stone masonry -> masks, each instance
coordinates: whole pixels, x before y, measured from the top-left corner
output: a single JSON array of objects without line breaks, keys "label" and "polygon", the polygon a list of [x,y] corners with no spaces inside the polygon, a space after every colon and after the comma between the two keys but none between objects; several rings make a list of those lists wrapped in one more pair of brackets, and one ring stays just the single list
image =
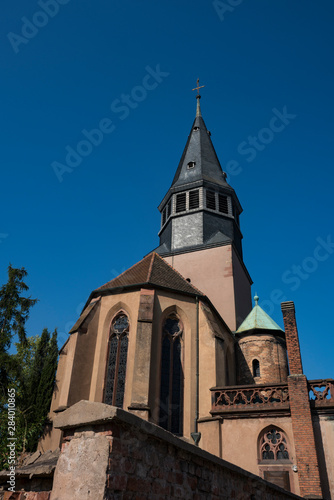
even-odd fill
[{"label": "stone masonry", "polygon": [[186,499],[265,500],[298,499],[299,497],[269,483],[256,476],[210,454],[156,426],[132,414],[114,407],[86,401],[81,401],[58,416],[55,425],[64,431],[64,440],[61,454],[56,469],[51,500],[102,500],[117,499],[158,500],[178,498]]}]

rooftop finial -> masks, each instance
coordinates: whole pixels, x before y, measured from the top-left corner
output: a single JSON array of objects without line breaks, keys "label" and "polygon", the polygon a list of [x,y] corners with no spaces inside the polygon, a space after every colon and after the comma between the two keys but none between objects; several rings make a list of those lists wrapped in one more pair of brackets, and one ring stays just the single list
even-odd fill
[{"label": "rooftop finial", "polygon": [[199,116],[201,116],[200,101],[201,95],[200,97],[199,90],[199,89],[205,87],[205,85],[201,86],[199,86],[199,79],[197,79],[197,87],[191,90],[197,90],[197,94],[196,96],[197,102],[197,106],[196,117]]},{"label": "rooftop finial", "polygon": [[254,297],[255,304],[257,307],[259,299],[259,298],[257,294],[257,292]]}]

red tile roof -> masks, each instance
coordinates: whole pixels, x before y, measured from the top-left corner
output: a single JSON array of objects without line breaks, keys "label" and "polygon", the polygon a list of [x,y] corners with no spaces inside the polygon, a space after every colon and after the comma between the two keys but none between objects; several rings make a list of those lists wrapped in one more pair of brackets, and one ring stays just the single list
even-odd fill
[{"label": "red tile roof", "polygon": [[144,284],[172,289],[180,292],[199,295],[203,296],[204,294],[191,284],[177,271],[171,266],[161,257],[157,254],[153,252],[121,274],[117,277],[107,283],[96,289],[93,293],[100,292],[105,290],[124,286]]}]

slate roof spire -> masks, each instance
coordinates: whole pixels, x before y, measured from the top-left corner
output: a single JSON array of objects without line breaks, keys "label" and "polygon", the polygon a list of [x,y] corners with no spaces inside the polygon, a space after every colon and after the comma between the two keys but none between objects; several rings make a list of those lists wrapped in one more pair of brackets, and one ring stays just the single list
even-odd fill
[{"label": "slate roof spire", "polygon": [[[226,180],[226,175],[223,171],[211,140],[211,134],[207,129],[202,115],[200,103],[201,96],[198,94],[196,97],[197,102],[196,111],[196,116],[194,121],[184,150],[175,175],[171,187],[201,180],[205,180],[219,184],[225,187],[229,186]],[[188,168],[191,163],[194,163],[194,168]]]},{"label": "slate roof spire", "polygon": [[161,213],[160,245],[155,251],[161,255],[165,256],[175,252],[201,249],[209,247],[229,244],[233,243],[240,257],[242,258],[242,235],[239,224],[239,215],[243,211],[234,189],[227,182],[226,175],[221,166],[211,139],[211,135],[206,126],[201,112],[199,88],[203,88],[197,79],[197,87],[192,90],[197,90],[196,101],[196,115],[178,166],[171,185],[158,208]]}]

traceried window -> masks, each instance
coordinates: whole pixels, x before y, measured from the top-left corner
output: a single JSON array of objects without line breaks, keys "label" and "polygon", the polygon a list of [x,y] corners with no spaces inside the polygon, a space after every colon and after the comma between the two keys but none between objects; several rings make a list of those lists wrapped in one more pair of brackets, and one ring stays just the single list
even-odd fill
[{"label": "traceried window", "polygon": [[289,455],[286,436],[285,436],[284,432],[279,429],[272,427],[265,432],[260,441],[260,460],[264,461],[269,460],[289,460]]},{"label": "traceried window", "polygon": [[104,403],[122,408],[123,406],[127,360],[129,327],[129,323],[127,315],[123,313],[119,313],[114,319],[111,324],[109,342],[109,352],[107,370]]},{"label": "traceried window", "polygon": [[181,354],[182,346],[182,326],[180,321],[174,314],[166,319],[163,327],[162,336],[161,374],[160,397],[160,404],[159,425],[169,431],[175,434],[182,435],[182,430],[183,413],[182,409],[183,405],[183,374]]}]

